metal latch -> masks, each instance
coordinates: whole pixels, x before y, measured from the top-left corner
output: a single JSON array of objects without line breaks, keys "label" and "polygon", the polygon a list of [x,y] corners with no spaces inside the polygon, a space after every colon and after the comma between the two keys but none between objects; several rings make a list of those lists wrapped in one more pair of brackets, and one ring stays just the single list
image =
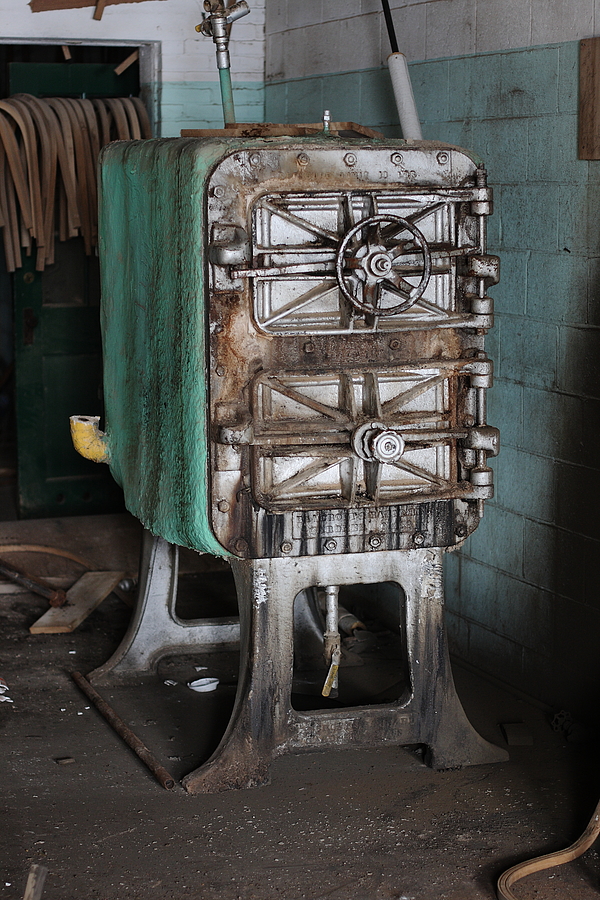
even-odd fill
[{"label": "metal latch", "polygon": [[492,426],[484,425],[470,428],[464,442],[464,446],[470,450],[479,451],[485,451],[486,454],[494,457],[498,455],[500,447],[500,437],[499,430]]},{"label": "metal latch", "polygon": [[229,224],[214,224],[212,231],[212,239],[208,253],[210,261],[214,264],[222,267],[241,264],[250,261],[250,244],[248,235],[244,229],[238,226]]},{"label": "metal latch", "polygon": [[498,256],[487,254],[468,256],[468,276],[484,279],[488,285],[499,283],[500,271],[500,261]]},{"label": "metal latch", "polygon": [[405,448],[405,442],[401,434],[395,429],[390,428],[381,422],[367,422],[357,428],[352,436],[352,446],[355,452],[360,458],[370,462],[391,463],[397,462],[403,455]]}]

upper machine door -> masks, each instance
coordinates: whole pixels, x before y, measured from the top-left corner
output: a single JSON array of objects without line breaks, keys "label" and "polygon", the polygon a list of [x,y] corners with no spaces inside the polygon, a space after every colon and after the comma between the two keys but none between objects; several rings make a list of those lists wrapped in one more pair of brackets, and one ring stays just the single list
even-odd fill
[{"label": "upper machine door", "polygon": [[473,222],[457,216],[456,202],[438,193],[415,192],[404,196],[390,191],[341,191],[333,194],[283,193],[264,196],[256,202],[252,217],[252,266],[238,271],[253,280],[254,317],[259,327],[272,334],[347,333],[368,330],[442,326],[456,323],[456,257],[478,252],[477,234],[465,227]]},{"label": "upper machine door", "polygon": [[[492,494],[485,453],[495,439],[485,422],[485,404],[480,395],[491,382],[491,365],[483,349],[483,336],[491,321],[491,304],[484,287],[498,276],[493,259],[485,255],[485,217],[490,211],[490,195],[472,161],[459,151],[421,148],[404,152],[362,147],[352,151],[333,143],[328,147],[239,152],[221,163],[212,176],[208,202],[208,275],[211,291],[211,385],[213,526],[220,541],[240,555],[348,551],[350,536],[360,549],[443,545],[452,544],[475,527],[478,501]],[[344,542],[318,542],[331,532],[327,510],[357,510]],[[482,463],[487,475],[476,485],[469,474]],[[387,525],[376,510],[397,507]]]}]

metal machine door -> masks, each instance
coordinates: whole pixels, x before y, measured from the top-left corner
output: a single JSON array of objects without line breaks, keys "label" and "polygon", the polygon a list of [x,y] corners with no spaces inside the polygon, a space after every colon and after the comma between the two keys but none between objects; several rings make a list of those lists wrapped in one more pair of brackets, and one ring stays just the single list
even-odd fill
[{"label": "metal machine door", "polygon": [[[485,250],[485,218],[492,207],[484,176],[461,152],[446,150],[344,149],[317,145],[304,151],[237,153],[213,172],[209,198],[212,378],[211,394],[215,412],[212,483],[215,534],[237,554],[264,556],[317,554],[454,545],[475,528],[485,499],[493,494],[486,454],[496,451],[497,432],[486,425],[484,395],[492,380],[492,365],[482,345],[493,311],[484,287],[497,279],[497,263]],[[312,162],[313,190],[302,189]]]}]

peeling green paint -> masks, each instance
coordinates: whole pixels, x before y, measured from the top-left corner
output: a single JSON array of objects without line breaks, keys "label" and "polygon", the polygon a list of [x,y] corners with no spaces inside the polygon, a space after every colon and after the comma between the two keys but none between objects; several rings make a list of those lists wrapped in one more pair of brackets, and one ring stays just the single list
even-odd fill
[{"label": "peeling green paint", "polygon": [[112,454],[111,471],[124,490],[126,506],[148,529],[171,542],[218,555],[227,554],[212,534],[208,516],[208,407],[205,334],[206,304],[203,264],[203,193],[206,176],[225,151],[224,142],[174,139],[141,142],[115,142],[103,150],[100,179],[100,240],[106,429]]}]

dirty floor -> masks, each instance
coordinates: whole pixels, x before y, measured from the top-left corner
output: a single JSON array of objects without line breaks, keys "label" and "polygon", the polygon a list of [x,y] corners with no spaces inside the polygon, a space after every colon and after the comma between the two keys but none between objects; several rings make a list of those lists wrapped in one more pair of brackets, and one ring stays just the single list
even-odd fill
[{"label": "dirty floor", "polygon": [[[584,829],[600,794],[597,743],[589,736],[574,744],[550,727],[547,712],[456,665],[457,688],[471,721],[485,737],[506,747],[498,723],[523,722],[534,743],[510,747],[510,763],[439,772],[429,770],[414,750],[395,748],[288,756],[273,762],[271,784],[255,790],[189,797],[180,786],[166,792],[109,727],[69,677],[73,668],[86,674],[111,656],[126,628],[131,606],[112,594],[72,634],[30,634],[29,627],[48,608],[45,600],[5,583],[0,584],[0,675],[8,682],[11,701],[0,703],[0,785],[2,816],[0,836],[0,900],[21,899],[30,865],[39,862],[48,868],[43,900],[277,900],[488,900],[495,897],[495,880],[510,864],[569,845]],[[164,659],[157,674],[124,686],[102,686],[101,693],[177,780],[202,762],[219,740],[235,695],[236,666],[231,653]],[[85,556],[100,569],[119,569],[135,575],[140,527],[128,515],[0,523],[1,557],[66,587],[80,576],[83,568],[69,560],[33,552],[6,552],[6,544],[54,546]],[[594,847],[575,863],[529,877],[513,889],[522,900],[585,900],[600,897],[600,859]],[[216,599],[224,573],[200,557],[184,554],[181,567],[187,590],[207,587]],[[214,694],[195,694],[186,687],[198,665],[221,679]]]}]

